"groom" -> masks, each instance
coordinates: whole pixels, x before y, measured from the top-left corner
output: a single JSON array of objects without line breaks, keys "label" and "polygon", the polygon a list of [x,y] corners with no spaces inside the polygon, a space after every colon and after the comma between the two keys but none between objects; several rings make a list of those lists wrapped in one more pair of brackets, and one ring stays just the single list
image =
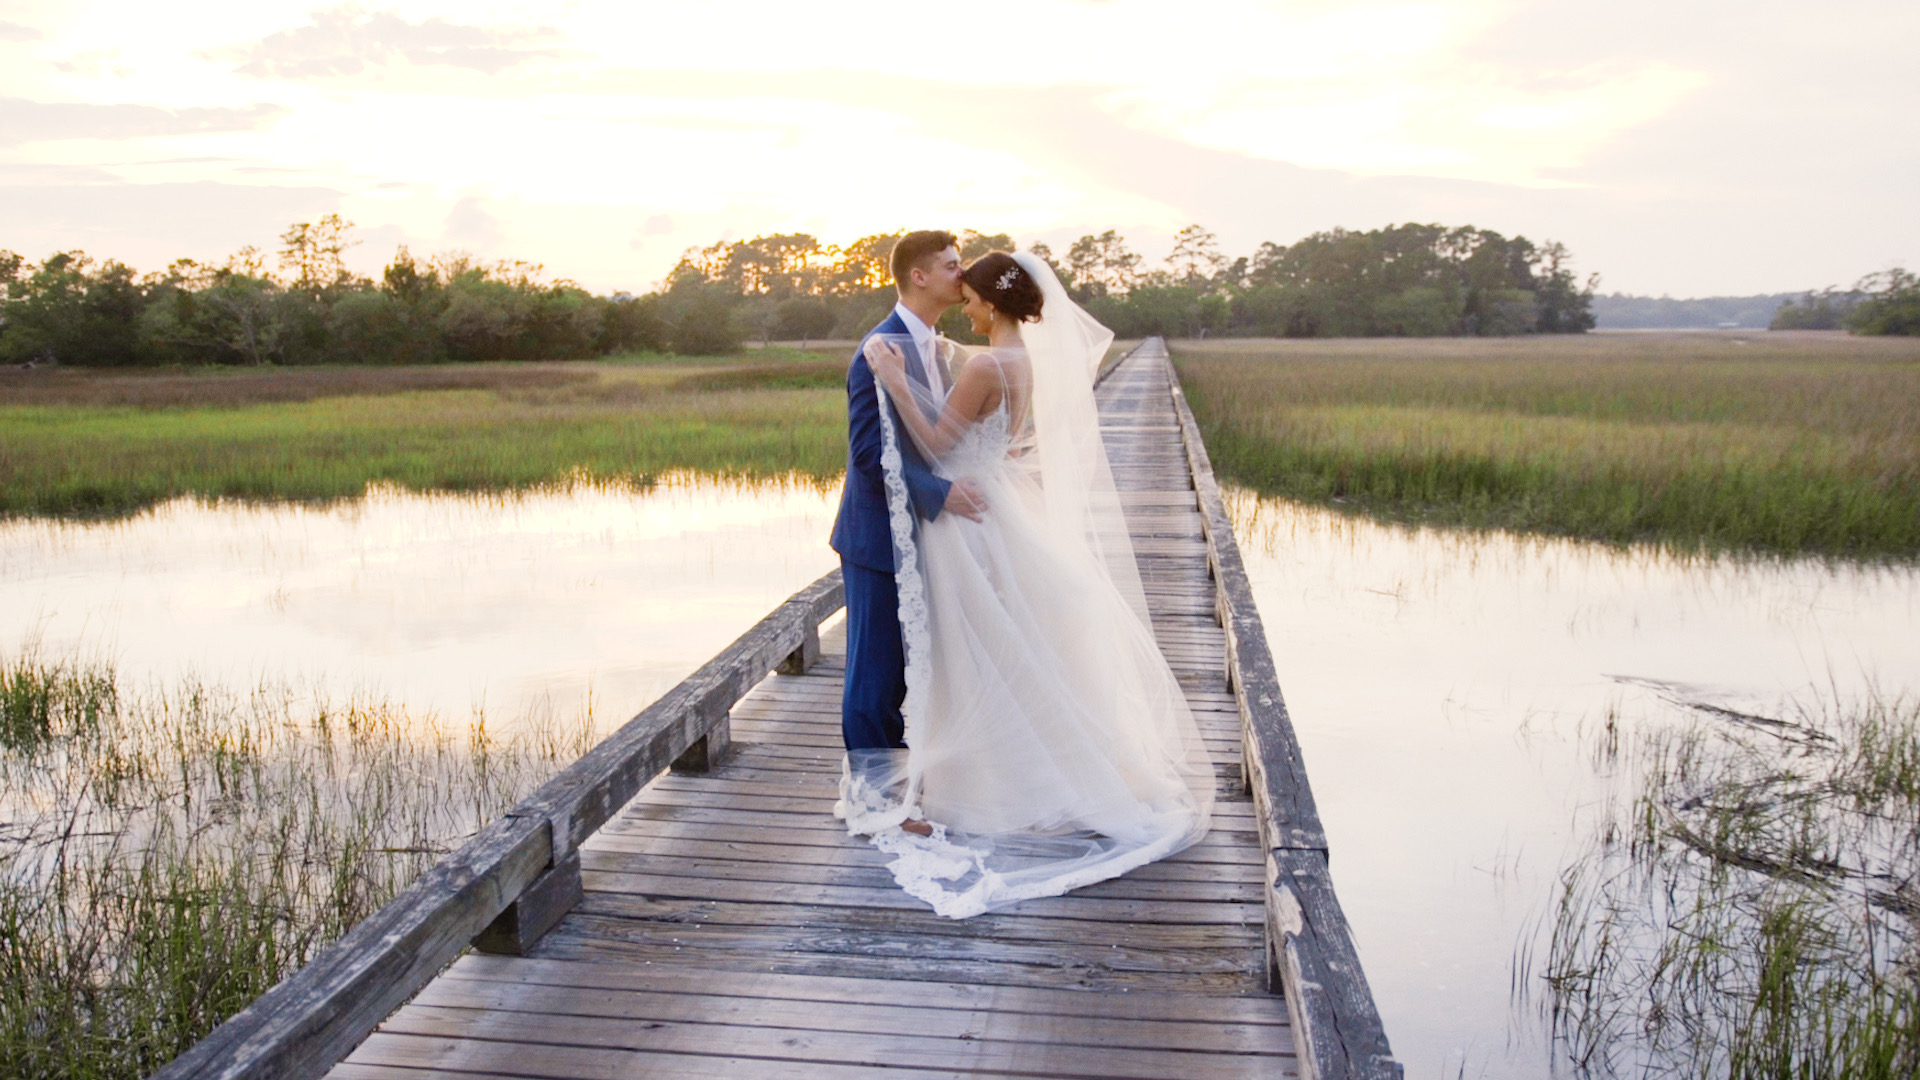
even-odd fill
[{"label": "groom", "polygon": [[[905,696],[905,660],[894,573],[897,567],[882,467],[881,408],[894,408],[881,400],[864,351],[856,350],[848,374],[849,455],[844,491],[829,545],[840,555],[846,594],[848,640],[842,716],[850,769],[858,776],[872,756],[905,747],[901,706]],[[944,310],[961,302],[961,262],[955,235],[942,230],[906,233],[895,245],[889,262],[899,298],[891,315],[868,333],[910,338],[915,348],[905,350],[907,376],[929,389],[938,401],[950,391],[950,374],[935,362],[933,327]],[[945,511],[978,521],[987,507],[971,481],[953,483],[935,474],[908,437],[895,411],[893,418],[905,481],[916,518],[932,521]]]}]

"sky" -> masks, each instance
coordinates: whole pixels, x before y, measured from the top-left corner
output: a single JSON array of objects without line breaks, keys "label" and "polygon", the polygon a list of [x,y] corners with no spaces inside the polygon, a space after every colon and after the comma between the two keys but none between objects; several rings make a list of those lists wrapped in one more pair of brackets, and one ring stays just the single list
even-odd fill
[{"label": "sky", "polygon": [[1080,234],[1115,229],[1151,261],[1191,222],[1213,229],[1229,257],[1334,227],[1366,229],[1407,221],[1473,225],[1568,245],[1578,274],[1599,273],[1601,291],[1682,296],[1768,293],[1844,284],[1894,265],[1920,268],[1920,5],[1908,0],[1840,0],[1824,5],[1686,0],[1544,3],[1466,0],[1273,3],[1248,0],[1002,0],[933,5],[884,0],[333,4],[278,0],[199,0],[183,6],[121,0],[0,0],[0,246],[33,258],[75,248],[154,271],[180,256],[217,262],[245,244],[271,250],[288,224],[336,212],[358,225],[351,264],[375,273],[398,246],[531,261],[598,291],[651,289],[688,247],[776,232],[808,231],[829,244],[906,228],[971,228],[1062,248]]}]

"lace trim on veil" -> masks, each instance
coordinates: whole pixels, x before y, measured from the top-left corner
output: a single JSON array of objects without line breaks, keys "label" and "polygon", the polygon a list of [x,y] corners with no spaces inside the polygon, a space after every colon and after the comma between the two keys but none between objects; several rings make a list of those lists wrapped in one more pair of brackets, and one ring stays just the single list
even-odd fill
[{"label": "lace trim on veil", "polygon": [[[911,504],[904,476],[903,462],[885,388],[875,379],[882,433],[881,460],[896,567],[898,611],[906,660],[905,677],[907,692],[902,708],[907,743],[911,744],[918,728],[919,702],[923,697],[928,679],[930,630],[924,581],[921,577]],[[916,790],[900,790],[902,752],[893,752],[892,761],[876,778],[869,769],[856,770],[844,760],[840,800],[833,809],[855,835],[877,836],[920,814]]]},{"label": "lace trim on veil", "polygon": [[[888,867],[900,887],[946,917],[963,918],[987,911],[989,897],[999,894],[1000,876],[985,865],[991,851],[951,841],[944,826],[934,822],[932,837],[919,837],[900,828],[906,820],[925,817],[918,801],[918,777],[907,773],[904,753],[894,753],[894,763],[885,769],[856,771],[845,760],[835,815],[845,819],[850,834],[867,836],[875,847],[894,856]],[[876,381],[876,392],[881,396],[882,468],[896,563],[896,587],[905,658],[906,695],[902,705],[906,741],[911,747],[921,727],[930,675],[931,636],[925,582],[921,572],[913,509],[905,479],[902,455],[886,389]],[[970,878],[963,888],[947,884]]]}]

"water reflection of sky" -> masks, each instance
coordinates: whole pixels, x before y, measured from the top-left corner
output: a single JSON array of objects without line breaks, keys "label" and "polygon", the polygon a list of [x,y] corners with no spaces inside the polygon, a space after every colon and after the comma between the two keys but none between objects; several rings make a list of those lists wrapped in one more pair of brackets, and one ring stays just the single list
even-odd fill
[{"label": "water reflection of sky", "polygon": [[1511,1027],[1511,960],[1517,942],[1551,896],[1580,813],[1593,810],[1603,786],[1590,765],[1587,736],[1613,707],[1629,723],[1668,722],[1682,715],[1654,686],[1618,681],[1623,676],[1681,687],[1666,694],[1773,713],[1861,692],[1871,680],[1888,696],[1920,693],[1920,570],[1896,568],[1670,557],[1655,551],[1511,536],[1399,529],[1235,492],[1229,503],[1330,840],[1334,875],[1396,1051],[1410,1078],[1543,1076],[1546,1062],[1537,1029],[1523,1019]]},{"label": "water reflection of sky", "polygon": [[105,655],[128,677],[174,679],[187,671],[243,689],[263,678],[309,680],[333,693],[372,692],[460,723],[483,705],[491,725],[508,722],[535,707],[575,714],[591,689],[600,726],[614,726],[685,676],[793,592],[838,564],[826,544],[838,495],[801,486],[742,486],[680,477],[643,492],[590,488],[507,496],[374,492],[364,499],[323,506],[172,502],[120,523],[71,523],[31,520],[0,523],[0,653],[13,654],[35,636],[47,656]]},{"label": "water reflection of sky", "polygon": [[[1333,847],[1332,867],[1397,1052],[1412,1078],[1542,1076],[1544,1055],[1534,1026],[1510,1026],[1513,946],[1549,899],[1580,814],[1601,795],[1583,737],[1612,707],[1630,722],[1662,722],[1678,714],[1662,692],[1767,712],[1878,683],[1885,694],[1920,692],[1920,573],[1913,569],[1687,559],[1567,541],[1398,529],[1230,492],[1245,557]],[[47,656],[108,655],[134,680],[194,673],[241,689],[263,678],[309,680],[337,695],[364,689],[459,722],[478,704],[497,725],[546,704],[572,715],[591,688],[603,730],[623,721],[836,561],[825,543],[838,494],[677,479],[645,492],[587,488],[514,497],[385,493],[331,506],[171,503],[122,523],[0,522],[0,655],[37,638]]]}]

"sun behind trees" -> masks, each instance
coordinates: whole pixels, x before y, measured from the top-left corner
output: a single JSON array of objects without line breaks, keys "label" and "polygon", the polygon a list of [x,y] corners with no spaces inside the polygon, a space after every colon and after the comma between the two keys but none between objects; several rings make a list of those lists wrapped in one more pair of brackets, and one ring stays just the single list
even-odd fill
[{"label": "sun behind trees", "polygon": [[[1305,337],[1456,336],[1583,332],[1595,324],[1589,308],[1596,277],[1578,283],[1566,248],[1470,227],[1409,224],[1365,232],[1341,230],[1314,234],[1290,246],[1266,242],[1252,256],[1228,260],[1213,233],[1196,224],[1181,230],[1162,266],[1153,268],[1114,230],[1082,236],[1061,257],[1040,243],[1031,251],[1054,264],[1073,295],[1122,337],[1227,335]],[[882,316],[891,302],[884,257],[896,233],[866,238],[844,248],[828,246],[805,234],[781,234],[690,250],[666,282],[666,295],[709,289],[730,303],[740,331],[770,340],[857,335]],[[1009,237],[968,231],[962,235],[963,258],[1014,245]],[[947,332],[965,336],[957,320]]]},{"label": "sun behind trees", "polygon": [[[378,280],[355,275],[345,264],[353,224],[332,215],[289,227],[272,257],[249,246],[217,266],[184,259],[144,277],[117,260],[97,262],[81,251],[58,252],[37,265],[0,250],[0,361],[100,365],[399,363],[574,359],[639,350],[710,354],[734,350],[745,340],[854,338],[881,318],[894,300],[886,259],[898,233],[875,234],[840,247],[805,234],[779,234],[691,249],[653,293],[596,296],[570,280],[543,281],[541,266],[520,261],[484,262],[458,251],[420,260],[401,246]],[[1082,236],[1059,258],[1042,243],[1031,250],[1057,265],[1073,294],[1120,335],[1317,337],[1502,335],[1585,331],[1594,325],[1589,306],[1593,282],[1577,283],[1565,248],[1481,229],[1409,224],[1365,232],[1333,230],[1229,260],[1213,234],[1197,224],[1180,231],[1164,263],[1152,267],[1114,230]],[[1016,246],[1010,236],[967,231],[962,240],[965,257]],[[949,333],[967,336],[957,317]]]}]

